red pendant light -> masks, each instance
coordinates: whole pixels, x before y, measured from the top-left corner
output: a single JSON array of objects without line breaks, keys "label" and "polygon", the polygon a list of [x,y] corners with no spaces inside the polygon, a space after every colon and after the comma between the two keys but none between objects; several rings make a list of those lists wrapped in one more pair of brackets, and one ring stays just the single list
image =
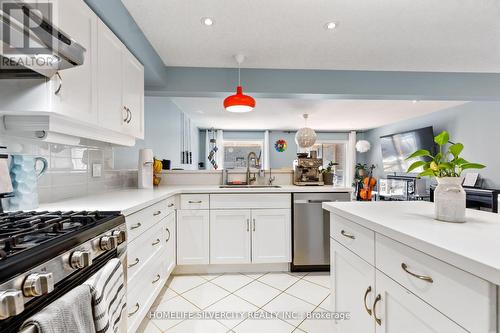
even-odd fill
[{"label": "red pendant light", "polygon": [[228,112],[239,113],[243,113],[250,112],[254,109],[256,104],[255,99],[250,96],[243,93],[243,89],[241,85],[240,67],[242,62],[244,61],[244,55],[236,55],[235,58],[238,64],[238,85],[236,90],[236,94],[232,95],[228,97],[224,100],[224,107]]}]

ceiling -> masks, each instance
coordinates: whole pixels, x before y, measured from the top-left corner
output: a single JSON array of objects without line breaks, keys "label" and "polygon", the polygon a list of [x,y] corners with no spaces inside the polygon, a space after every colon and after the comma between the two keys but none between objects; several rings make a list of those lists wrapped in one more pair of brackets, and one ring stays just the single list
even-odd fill
[{"label": "ceiling", "polygon": [[[126,0],[122,1],[167,66],[220,67],[235,67],[234,54],[242,53],[248,56],[243,67],[262,68],[381,70],[414,71],[473,72],[500,72],[500,0],[380,0],[374,1],[356,0]],[[201,24],[201,18],[209,16],[215,20],[215,25],[208,27]],[[333,31],[328,31],[323,27],[329,21],[336,21],[339,26]]]},{"label": "ceiling", "polygon": [[365,130],[416,117],[466,103],[458,101],[417,101],[371,100],[318,100],[296,99],[272,99],[268,98],[258,99],[256,108],[253,112],[241,114],[230,113],[223,110],[222,99],[216,98],[188,97],[177,97],[171,99],[179,108],[189,115],[197,126],[203,128],[213,128],[231,130],[293,130],[304,126],[303,113],[309,113],[308,126],[317,130],[332,131]]}]

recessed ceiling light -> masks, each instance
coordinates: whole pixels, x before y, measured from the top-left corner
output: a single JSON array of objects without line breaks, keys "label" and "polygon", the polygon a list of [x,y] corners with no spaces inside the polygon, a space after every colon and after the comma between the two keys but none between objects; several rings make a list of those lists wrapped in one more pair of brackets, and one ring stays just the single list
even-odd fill
[{"label": "recessed ceiling light", "polygon": [[326,30],[333,30],[337,28],[338,27],[338,23],[336,22],[330,22],[326,23],[324,27],[325,27]]},{"label": "recessed ceiling light", "polygon": [[206,26],[213,26],[215,24],[215,20],[209,17],[203,17],[201,20],[202,24]]},{"label": "recessed ceiling light", "polygon": [[419,102],[418,100],[413,100],[412,103],[415,104]]},{"label": "recessed ceiling light", "polygon": [[199,114],[204,114],[204,111],[202,110],[197,110],[196,112]]}]

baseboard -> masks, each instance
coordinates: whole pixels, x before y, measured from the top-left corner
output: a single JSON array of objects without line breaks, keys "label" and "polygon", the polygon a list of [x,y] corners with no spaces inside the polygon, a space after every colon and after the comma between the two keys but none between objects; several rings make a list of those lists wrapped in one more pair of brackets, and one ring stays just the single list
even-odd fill
[{"label": "baseboard", "polygon": [[237,272],[246,273],[273,272],[290,272],[290,263],[274,263],[272,264],[228,264],[220,265],[222,264],[206,265],[185,265],[177,266],[172,273],[174,275],[197,274],[205,274],[228,273],[239,273]]}]

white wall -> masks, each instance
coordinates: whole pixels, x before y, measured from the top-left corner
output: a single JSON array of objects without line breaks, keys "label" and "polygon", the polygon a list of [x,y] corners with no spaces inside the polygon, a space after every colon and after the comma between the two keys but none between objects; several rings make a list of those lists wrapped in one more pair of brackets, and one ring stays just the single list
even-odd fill
[{"label": "white wall", "polygon": [[153,149],[154,155],[157,159],[164,159],[171,160],[171,167],[189,170],[197,169],[198,165],[199,149],[199,130],[193,125],[191,131],[192,141],[193,164],[189,165],[185,164],[181,164],[181,116],[182,110],[177,107],[168,97],[153,97],[145,96],[145,136],[144,140],[138,140],[135,148],[115,148],[115,163],[122,168],[137,168],[138,152],[139,148],[149,148]]}]

